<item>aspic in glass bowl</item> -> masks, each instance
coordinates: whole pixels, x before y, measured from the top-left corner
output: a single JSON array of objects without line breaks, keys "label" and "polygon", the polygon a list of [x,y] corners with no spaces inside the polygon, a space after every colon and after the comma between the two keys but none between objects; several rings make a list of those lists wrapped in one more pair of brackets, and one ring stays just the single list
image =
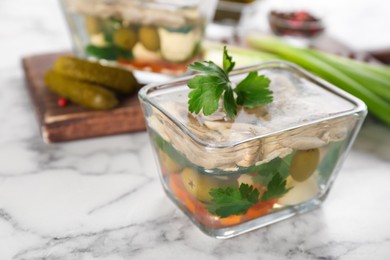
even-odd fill
[{"label": "aspic in glass bowl", "polygon": [[273,102],[264,106],[252,109],[239,109],[237,117],[229,121],[221,110],[209,116],[197,115],[188,112],[188,95],[189,89],[186,85],[190,77],[169,83],[149,85],[141,89],[139,95],[143,108],[150,137],[158,163],[163,188],[169,197],[202,231],[211,236],[219,238],[229,238],[290,217],[317,208],[325,198],[358,132],[366,114],[366,107],[363,102],[301,69],[291,64],[279,61],[275,61],[237,70],[231,73],[230,80],[234,83],[240,82],[251,70],[267,76],[271,80],[270,88],[273,92]]},{"label": "aspic in glass bowl", "polygon": [[92,58],[137,70],[170,75],[181,75],[187,71],[187,64],[197,58],[207,21],[212,16],[215,9],[216,0],[209,1],[195,0],[151,0],[147,1],[135,0],[62,0],[65,16],[70,29],[77,56]]}]

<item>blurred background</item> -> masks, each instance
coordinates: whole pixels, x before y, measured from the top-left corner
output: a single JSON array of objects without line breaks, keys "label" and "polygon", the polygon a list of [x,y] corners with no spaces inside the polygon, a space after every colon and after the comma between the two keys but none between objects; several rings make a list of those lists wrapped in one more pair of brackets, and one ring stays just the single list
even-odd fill
[{"label": "blurred background", "polygon": [[[390,48],[390,36],[388,32],[390,24],[390,2],[385,0],[357,0],[353,1],[341,0],[314,1],[310,0],[259,0],[256,4],[255,13],[243,20],[246,27],[258,30],[268,31],[267,15],[270,10],[290,8],[308,10],[319,14],[323,19],[328,34],[355,49],[364,50],[372,50]],[[46,52],[50,50],[67,50],[71,48],[71,41],[67,27],[59,6],[59,1],[35,0],[26,1],[22,0],[1,0],[0,5],[0,24],[1,52],[5,55],[14,55],[18,57],[28,54],[39,52]],[[5,67],[5,59],[0,59],[0,66]],[[14,59],[14,64],[18,63],[18,59]]]}]

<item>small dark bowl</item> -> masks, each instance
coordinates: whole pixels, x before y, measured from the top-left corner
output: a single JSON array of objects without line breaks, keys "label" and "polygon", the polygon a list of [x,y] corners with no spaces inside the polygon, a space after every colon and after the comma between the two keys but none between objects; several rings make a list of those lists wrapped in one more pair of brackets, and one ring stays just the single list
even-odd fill
[{"label": "small dark bowl", "polygon": [[307,38],[313,38],[321,34],[325,29],[321,19],[314,16],[308,12],[304,11],[281,12],[279,11],[271,11],[268,16],[269,24],[272,31],[275,35],[282,36],[289,36]]}]

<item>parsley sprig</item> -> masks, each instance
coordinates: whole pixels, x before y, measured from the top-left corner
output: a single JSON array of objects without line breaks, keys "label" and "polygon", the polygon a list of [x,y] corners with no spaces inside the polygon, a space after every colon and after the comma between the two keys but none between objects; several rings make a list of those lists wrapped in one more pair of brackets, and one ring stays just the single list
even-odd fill
[{"label": "parsley sprig", "polygon": [[224,189],[220,188],[211,189],[209,193],[212,197],[211,202],[207,209],[211,213],[219,216],[223,218],[232,215],[238,215],[246,213],[249,208],[254,205],[259,201],[259,191],[255,188],[246,184],[241,184],[239,188],[228,187]]},{"label": "parsley sprig", "polygon": [[286,188],[286,179],[285,179],[281,176],[279,174],[275,174],[272,178],[267,187],[267,189],[264,193],[261,198],[261,201],[268,201],[274,199],[279,198],[286,194],[291,188]]},{"label": "parsley sprig", "polygon": [[223,100],[223,107],[228,117],[232,119],[237,115],[238,105],[248,108],[252,108],[270,103],[273,99],[272,92],[269,88],[270,80],[263,75],[258,75],[257,71],[251,71],[233,90],[233,85],[229,78],[229,74],[233,69],[235,64],[228,52],[225,45],[223,53],[223,69],[211,61],[196,62],[188,66],[193,71],[203,73],[196,76],[188,82],[188,86],[191,90],[188,95],[189,99],[188,104],[189,111],[193,113],[198,114],[202,111],[205,116],[210,115],[217,111],[221,97]]},{"label": "parsley sprig", "polygon": [[292,189],[286,186],[286,180],[289,175],[289,166],[291,158],[276,158],[256,169],[258,177],[253,179],[256,182],[260,182],[265,188],[265,190],[260,197],[260,191],[251,185],[243,183],[238,187],[215,188],[210,189],[209,193],[212,199],[211,200],[207,207],[208,212],[223,218],[233,215],[245,214],[251,207],[258,203],[268,201],[282,197],[284,195]]}]

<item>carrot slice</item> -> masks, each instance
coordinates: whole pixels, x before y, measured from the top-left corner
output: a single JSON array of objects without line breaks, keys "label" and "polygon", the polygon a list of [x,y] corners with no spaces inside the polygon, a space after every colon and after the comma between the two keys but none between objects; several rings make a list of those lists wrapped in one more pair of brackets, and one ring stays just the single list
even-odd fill
[{"label": "carrot slice", "polygon": [[195,214],[196,210],[196,206],[194,202],[189,198],[186,198],[185,201],[186,208],[193,214]]},{"label": "carrot slice", "polygon": [[271,211],[273,206],[276,202],[276,198],[275,200],[271,200],[266,202],[261,202],[256,204],[249,209],[246,213],[244,217],[243,217],[245,221],[251,220],[262,216],[265,215]]},{"label": "carrot slice", "polygon": [[242,217],[241,219],[241,215],[233,215],[228,217],[222,218],[220,218],[219,221],[221,225],[226,227],[229,226],[235,225],[241,223]]},{"label": "carrot slice", "polygon": [[169,178],[169,185],[174,194],[180,199],[187,209],[198,221],[204,225],[209,228],[222,228],[231,226],[239,224],[266,214],[271,210],[276,200],[265,202],[259,203],[255,205],[248,210],[246,214],[242,215],[234,215],[223,218],[214,215],[207,211],[205,205],[197,200],[187,192],[182,182],[182,180],[179,174],[171,174]]},{"label": "carrot slice", "polygon": [[181,178],[179,174],[171,174],[169,184],[172,190],[177,197],[182,201],[185,206],[192,214],[196,214],[196,210],[197,212],[201,206],[202,207],[201,203],[198,202],[192,199],[191,196],[186,190],[182,182]]},{"label": "carrot slice", "polygon": [[184,202],[189,198],[189,194],[186,191],[182,183],[181,178],[179,174],[171,174],[169,178],[169,185],[176,196]]}]

